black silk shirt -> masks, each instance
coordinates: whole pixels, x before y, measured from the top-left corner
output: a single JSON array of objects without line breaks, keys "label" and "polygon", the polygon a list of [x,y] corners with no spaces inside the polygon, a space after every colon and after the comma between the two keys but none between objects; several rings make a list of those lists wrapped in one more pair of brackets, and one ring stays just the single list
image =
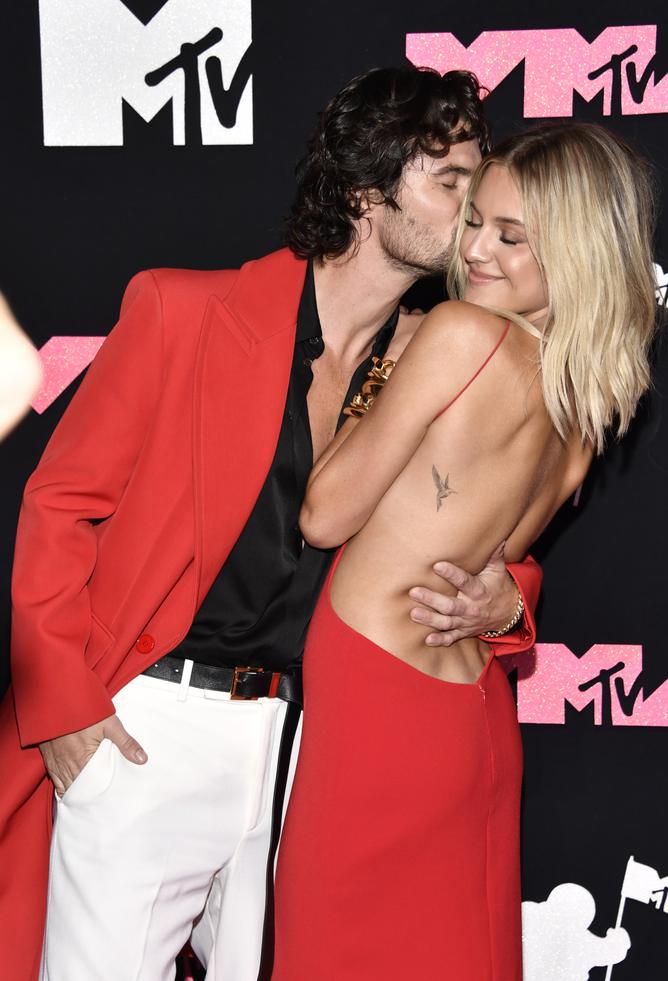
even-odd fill
[{"label": "black silk shirt", "polygon": [[[311,362],[325,351],[317,309],[312,263],[309,263],[299,309],[294,353],[285,408],[273,462],[249,519],[203,602],[186,637],[172,653],[202,663],[232,667],[243,664],[278,671],[297,663],[302,656],[306,630],[335,551],[303,546],[297,520],[313,460],[313,454],[306,399],[312,380]],[[398,321],[398,308],[377,334],[371,355],[354,372],[342,409],[359,389],[372,365],[371,356],[384,357]],[[346,420],[341,413],[337,428]]]}]

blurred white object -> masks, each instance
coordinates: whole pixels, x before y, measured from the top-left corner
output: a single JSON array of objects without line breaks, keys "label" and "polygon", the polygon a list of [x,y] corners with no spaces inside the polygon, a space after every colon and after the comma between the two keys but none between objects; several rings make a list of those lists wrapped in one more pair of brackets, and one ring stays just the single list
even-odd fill
[{"label": "blurred white object", "polygon": [[38,353],[16,322],[4,298],[0,294],[0,439],[4,437],[25,414],[42,381],[42,367]]},{"label": "blurred white object", "polygon": [[658,263],[654,263],[654,267],[657,284],[657,302],[665,306],[668,305],[668,275]]}]

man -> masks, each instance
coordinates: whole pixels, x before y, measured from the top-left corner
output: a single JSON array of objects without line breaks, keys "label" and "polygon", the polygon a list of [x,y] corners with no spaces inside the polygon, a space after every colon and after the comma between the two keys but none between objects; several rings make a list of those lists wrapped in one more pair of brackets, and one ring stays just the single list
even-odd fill
[{"label": "man", "polygon": [[[159,270],[138,275],[127,289],[119,322],[101,349],[26,488],[14,564],[13,703],[6,699],[0,714],[0,750],[9,775],[3,790],[2,876],[9,876],[13,857],[22,880],[7,887],[0,922],[11,926],[12,948],[5,961],[17,978],[33,979],[39,963],[51,809],[55,785],[57,815],[51,848],[42,976],[50,981],[79,981],[170,978],[175,955],[196,925],[195,944],[213,980],[253,981],[258,973],[272,817],[280,817],[280,799],[272,804],[279,758],[287,758],[299,697],[299,661],[306,627],[331,556],[303,546],[297,520],[309,470],[341,422],[341,408],[360,387],[374,356],[392,355],[393,332],[400,350],[415,322],[398,315],[398,300],[415,279],[444,270],[461,198],[488,139],[475,80],[461,72],[444,77],[407,68],[371,72],[351,82],[327,107],[302,169],[299,194],[288,229],[289,248],[230,272]],[[462,588],[455,602],[421,590],[412,616],[435,627],[434,643],[516,625],[523,610],[498,554],[477,579],[446,565],[443,574]],[[540,573],[530,561],[520,571],[530,607],[535,601]],[[534,630],[529,615],[520,634],[506,649],[529,646]]]}]

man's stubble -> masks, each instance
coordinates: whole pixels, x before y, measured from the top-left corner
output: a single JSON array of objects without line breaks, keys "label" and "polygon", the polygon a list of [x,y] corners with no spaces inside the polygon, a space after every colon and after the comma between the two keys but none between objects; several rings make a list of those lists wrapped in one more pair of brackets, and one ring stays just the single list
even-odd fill
[{"label": "man's stubble", "polygon": [[384,218],[379,230],[379,242],[389,263],[395,267],[410,273],[416,280],[427,277],[446,274],[452,260],[454,251],[454,231],[446,244],[433,228],[399,208],[395,210],[386,204]]}]

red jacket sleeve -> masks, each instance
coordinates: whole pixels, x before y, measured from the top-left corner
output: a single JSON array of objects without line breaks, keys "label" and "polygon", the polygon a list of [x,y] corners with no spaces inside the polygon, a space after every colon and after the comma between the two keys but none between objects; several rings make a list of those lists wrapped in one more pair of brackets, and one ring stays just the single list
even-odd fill
[{"label": "red jacket sleeve", "polygon": [[522,623],[516,631],[495,639],[491,642],[494,652],[497,656],[520,653],[533,647],[536,641],[535,611],[539,596],[542,580],[542,571],[540,565],[529,555],[522,563],[512,563],[507,566],[507,570],[513,578],[522,596],[524,604],[524,615]]},{"label": "red jacket sleeve", "polygon": [[102,346],[50,440],[40,462],[26,485],[19,521],[12,582],[12,674],[15,706],[22,746],[32,745],[93,724],[115,712],[107,689],[85,662],[84,655],[91,631],[91,611],[87,585],[97,561],[97,537],[92,523],[112,516],[134,469],[160,389],[162,338],[162,301],[152,272],[135,275],[125,293],[119,321]]}]

